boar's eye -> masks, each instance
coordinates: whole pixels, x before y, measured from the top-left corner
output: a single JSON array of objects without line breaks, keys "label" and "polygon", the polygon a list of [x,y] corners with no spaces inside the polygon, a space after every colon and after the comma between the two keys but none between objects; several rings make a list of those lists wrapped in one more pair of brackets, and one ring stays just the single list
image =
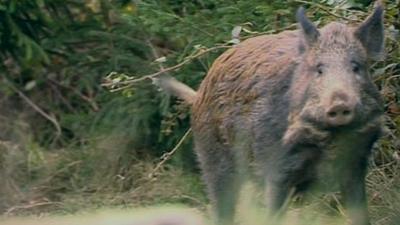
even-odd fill
[{"label": "boar's eye", "polygon": [[318,74],[318,75],[322,75],[323,73],[323,64],[322,63],[318,63],[316,66],[316,70]]},{"label": "boar's eye", "polygon": [[351,62],[352,70],[354,73],[359,73],[360,71],[360,64],[354,61]]}]

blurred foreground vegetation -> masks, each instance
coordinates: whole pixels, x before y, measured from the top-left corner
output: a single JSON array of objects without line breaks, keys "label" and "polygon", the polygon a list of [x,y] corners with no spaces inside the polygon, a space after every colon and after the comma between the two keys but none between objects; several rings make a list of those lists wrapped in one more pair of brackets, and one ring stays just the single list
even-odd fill
[{"label": "blurred foreground vegetation", "polygon": [[[115,79],[125,79],[123,74],[137,78],[183,62],[194,53],[220,45],[231,45],[243,39],[266,33],[274,33],[287,29],[295,29],[294,12],[299,5],[305,5],[312,20],[321,25],[333,21],[352,22],[361,20],[367,16],[372,6],[368,0],[327,0],[321,1],[299,0],[284,1],[246,0],[157,0],[64,0],[1,0],[0,5],[0,105],[0,214],[13,215],[66,214],[106,207],[127,207],[151,205],[165,203],[182,203],[206,212],[207,204],[192,150],[190,137],[186,139],[170,160],[155,171],[162,155],[174,148],[189,127],[189,109],[178,100],[157,91],[150,81],[145,80],[127,89],[114,92],[102,86],[105,77],[113,71],[121,75]],[[371,215],[375,224],[397,224],[400,206],[400,52],[399,44],[400,14],[400,0],[386,1],[387,57],[385,61],[373,64],[373,76],[385,99],[387,116],[387,134],[377,146],[368,179]],[[169,73],[195,89],[200,83],[214,60],[223,50],[219,49],[208,53]]]}]

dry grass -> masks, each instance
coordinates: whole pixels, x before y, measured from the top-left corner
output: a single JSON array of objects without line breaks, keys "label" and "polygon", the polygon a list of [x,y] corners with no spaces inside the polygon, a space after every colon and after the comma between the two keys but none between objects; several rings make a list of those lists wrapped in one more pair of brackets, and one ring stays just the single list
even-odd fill
[{"label": "dry grass", "polygon": [[0,142],[0,179],[2,183],[0,187],[0,213],[8,216],[17,215],[36,215],[67,214],[109,207],[125,208],[170,203],[182,204],[201,209],[205,209],[205,198],[200,180],[198,176],[168,165],[161,168],[155,176],[149,177],[157,163],[147,159],[140,159],[133,154],[129,154],[129,144],[126,137],[116,135],[96,140],[95,144],[81,149],[67,149],[45,150],[31,143],[17,144],[10,142]]}]

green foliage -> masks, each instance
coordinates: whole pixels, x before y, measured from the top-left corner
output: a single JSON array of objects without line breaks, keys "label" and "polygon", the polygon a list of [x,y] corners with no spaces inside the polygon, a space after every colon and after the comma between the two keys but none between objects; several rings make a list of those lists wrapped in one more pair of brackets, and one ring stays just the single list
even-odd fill
[{"label": "green foliage", "polygon": [[23,1],[12,0],[10,1],[3,1],[0,4],[0,28],[2,32],[0,37],[1,41],[0,48],[4,58],[8,55],[11,55],[20,62],[38,62],[42,61],[49,62],[47,54],[37,41],[39,40],[41,36],[50,34],[46,28],[51,25],[49,15],[45,14],[41,9],[45,4],[44,0],[32,1],[25,0]]}]

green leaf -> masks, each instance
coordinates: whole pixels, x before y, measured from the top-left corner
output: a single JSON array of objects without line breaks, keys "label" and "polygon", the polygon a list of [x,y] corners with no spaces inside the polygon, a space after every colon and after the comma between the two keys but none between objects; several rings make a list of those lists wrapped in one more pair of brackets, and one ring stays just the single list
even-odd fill
[{"label": "green leaf", "polygon": [[32,81],[27,82],[24,88],[25,91],[29,91],[33,89],[35,86],[36,88],[36,81],[34,80],[30,80]]}]

